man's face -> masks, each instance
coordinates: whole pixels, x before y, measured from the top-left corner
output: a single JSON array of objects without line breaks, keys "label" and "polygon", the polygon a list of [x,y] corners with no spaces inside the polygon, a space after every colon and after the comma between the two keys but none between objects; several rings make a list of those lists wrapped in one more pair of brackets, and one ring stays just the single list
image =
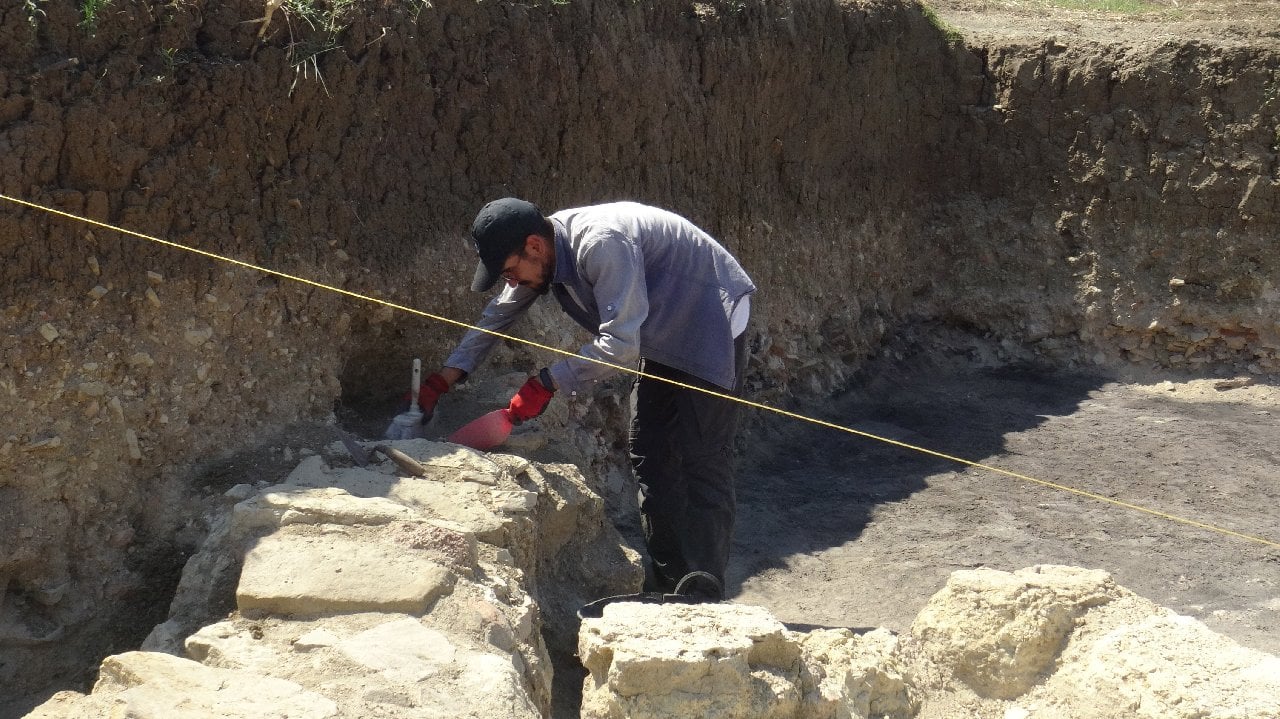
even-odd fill
[{"label": "man's face", "polygon": [[533,251],[527,245],[524,249],[511,255],[506,262],[500,276],[503,282],[512,287],[523,285],[540,294],[544,294],[548,292],[553,271],[553,259],[545,253]]}]

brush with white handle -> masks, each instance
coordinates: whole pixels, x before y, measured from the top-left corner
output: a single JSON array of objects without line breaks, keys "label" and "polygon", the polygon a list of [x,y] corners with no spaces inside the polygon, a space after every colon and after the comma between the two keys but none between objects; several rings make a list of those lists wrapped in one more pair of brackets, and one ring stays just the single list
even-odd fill
[{"label": "brush with white handle", "polygon": [[412,366],[411,389],[408,411],[398,414],[392,421],[385,433],[386,439],[392,440],[425,438],[424,416],[418,404],[418,399],[421,387],[421,359],[414,358]]}]

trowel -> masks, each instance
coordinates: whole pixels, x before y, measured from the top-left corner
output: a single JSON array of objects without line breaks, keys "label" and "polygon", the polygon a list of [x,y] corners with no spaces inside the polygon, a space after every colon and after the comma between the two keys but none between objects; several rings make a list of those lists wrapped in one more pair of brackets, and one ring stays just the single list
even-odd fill
[{"label": "trowel", "polygon": [[466,446],[481,451],[487,451],[505,442],[509,436],[515,423],[508,408],[502,408],[488,413],[461,427],[447,437],[447,441]]},{"label": "trowel", "polygon": [[415,358],[412,364],[411,389],[408,411],[395,416],[385,432],[385,438],[391,440],[397,440],[425,438],[425,428],[423,422],[423,414],[418,404],[418,398],[421,386],[421,359]]}]

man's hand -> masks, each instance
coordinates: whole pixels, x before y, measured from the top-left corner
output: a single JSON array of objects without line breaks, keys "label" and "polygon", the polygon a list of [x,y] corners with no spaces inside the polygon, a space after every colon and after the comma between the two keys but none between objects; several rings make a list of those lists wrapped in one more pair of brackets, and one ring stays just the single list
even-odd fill
[{"label": "man's hand", "polygon": [[509,414],[514,421],[521,422],[537,417],[543,413],[553,396],[555,391],[548,371],[544,368],[539,374],[530,378],[511,399],[508,409]]},{"label": "man's hand", "polygon": [[[418,405],[423,414],[423,423],[427,422],[432,416],[441,395],[449,391],[451,385],[440,373],[433,373],[424,380],[419,389],[419,394],[417,399]],[[407,391],[405,405],[408,404],[409,395]]]}]

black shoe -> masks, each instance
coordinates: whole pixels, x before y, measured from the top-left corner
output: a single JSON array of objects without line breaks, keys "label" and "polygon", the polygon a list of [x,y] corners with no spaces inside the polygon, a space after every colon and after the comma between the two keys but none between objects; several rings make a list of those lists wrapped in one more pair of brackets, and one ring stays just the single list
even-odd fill
[{"label": "black shoe", "polygon": [[693,571],[681,578],[674,588],[674,594],[683,596],[697,602],[719,602],[723,600],[723,588],[719,580],[710,573],[702,571]]}]

